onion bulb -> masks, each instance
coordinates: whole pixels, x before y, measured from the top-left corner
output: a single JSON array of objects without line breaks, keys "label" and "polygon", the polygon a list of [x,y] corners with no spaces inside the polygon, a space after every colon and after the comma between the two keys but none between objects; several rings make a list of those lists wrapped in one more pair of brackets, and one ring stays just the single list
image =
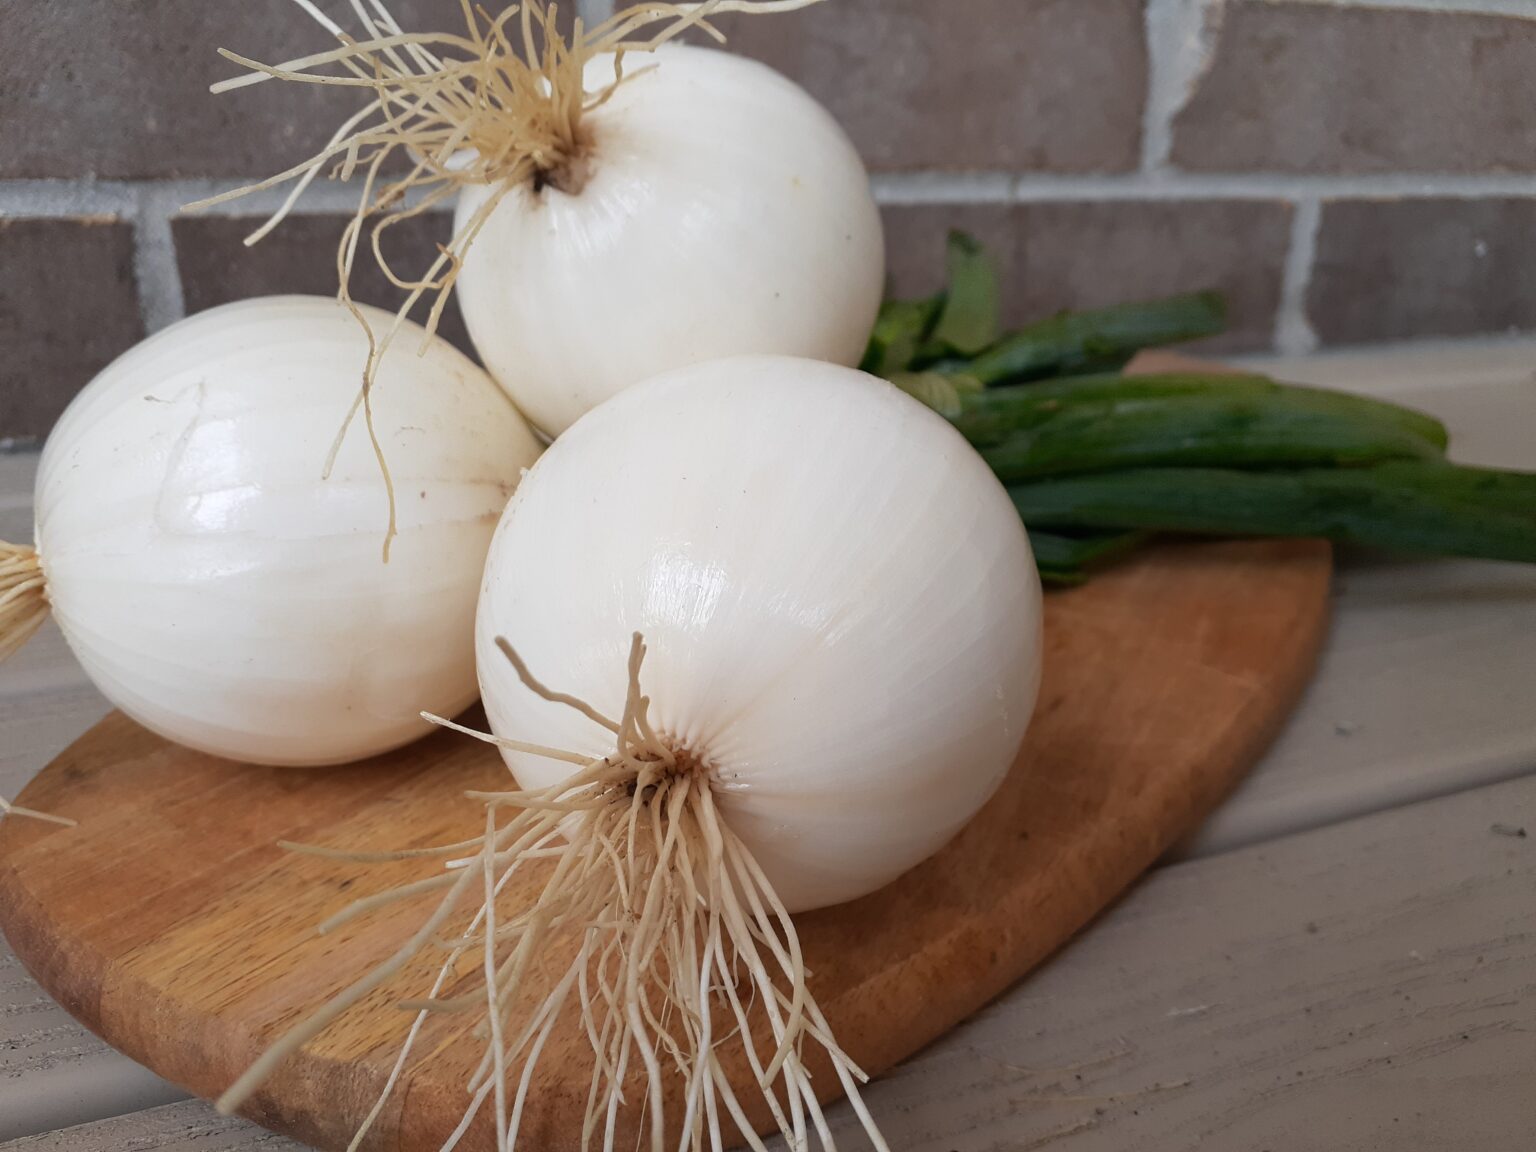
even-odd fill
[{"label": "onion bulb", "polygon": [[[505,1100],[539,1056],[516,1041],[575,999],[597,1048],[586,1119],[612,1152],[623,1067],[646,1070],[617,1143],[660,1151],[721,1143],[715,1117],[734,1110],[713,1045],[749,1034],[748,1001],[767,1016],[773,1039],[747,1055],[793,1148],[802,1147],[808,1121],[824,1131],[801,1046],[819,1043],[877,1145],[884,1146],[857,1095],[858,1071],[832,1040],[806,977],[790,913],[850,900],[888,883],[941,848],[993,793],[1015,759],[1036,699],[1041,657],[1041,598],[1027,537],[1002,486],[950,424],[888,383],[846,368],[785,357],[743,357],[687,367],[637,385],[584,416],[546,452],[509,503],[490,550],[475,628],[483,705],[518,789],[491,796],[485,836],[444,850],[474,859],[439,878],[448,893],[415,942],[421,948],[473,892],[480,904],[462,939],[499,927],[485,967],[488,1048],[469,1098],[472,1114],[494,1089],[501,1133],[516,1138]],[[535,907],[495,910],[495,891],[531,854],[557,857]],[[280,1057],[334,1017],[335,1003],[276,1047],[224,1103],[235,1103]],[[684,1105],[667,1112],[664,1081],[680,1078]],[[523,981],[520,957],[539,956],[540,979]]]},{"label": "onion bulb", "polygon": [[[278,67],[290,77],[371,87],[375,101],[346,123],[324,151],[283,176],[305,183],[321,168],[345,157],[345,170],[369,173],[357,218],[341,245],[346,267],[367,215],[377,235],[424,205],[404,206],[406,193],[424,194],[428,206],[457,193],[454,239],[424,278],[398,281],[414,290],[406,308],[423,297],[435,298],[433,317],[454,284],[481,360],[536,427],[552,438],[588,409],[646,375],[735,353],[780,353],[854,365],[864,351],[880,302],[885,274],[881,223],[861,160],[832,116],[799,86],[761,63],[706,48],[670,45],[648,57],[633,55],[726,11],[765,12],[803,6],[808,0],[640,5],[566,41],[537,0],[495,22],[504,35],[488,34],[489,17],[469,12],[468,34],[404,34],[382,12],[366,20],[360,43]],[[404,177],[375,183],[376,164],[403,147],[416,162]],[[216,89],[270,78],[261,70]],[[335,36],[343,30],[303,4]]]},{"label": "onion bulb", "polygon": [[[504,502],[540,450],[532,433],[488,375],[444,341],[434,339],[420,358],[401,351],[382,362],[369,400],[374,446],[360,418],[336,441],[359,396],[358,358],[367,355],[367,337],[347,309],[332,299],[275,296],[216,308],[169,326],[112,363],[73,400],[46,442],[36,479],[36,549],[10,547],[11,563],[33,574],[1,629],[16,647],[49,608],[86,673],[109,700],[143,725],[188,747],[246,762],[309,765],[355,760],[406,743],[428,730],[419,712],[427,702],[451,715],[476,696],[471,627],[482,562]],[[398,501],[398,532],[387,564],[379,554],[391,499],[374,448],[388,452]]]},{"label": "onion bulb", "polygon": [[[595,411],[553,447],[509,507],[489,554],[476,627],[482,697],[494,733],[592,755],[611,751],[612,735],[580,714],[527,693],[495,642],[504,636],[539,675],[566,692],[615,710],[625,697],[630,634],[643,633],[650,651],[645,667],[652,726],[690,756],[711,766],[720,815],[742,838],[791,912],[844,902],[880,887],[942,847],[996,788],[1018,747],[1033,704],[1039,665],[1040,597],[1026,535],[1005,492],[973,449],[941,419],[885,382],[846,369],[784,357],[732,359],[669,373]],[[569,766],[511,749],[506,760],[522,785],[535,790],[560,782]]]}]

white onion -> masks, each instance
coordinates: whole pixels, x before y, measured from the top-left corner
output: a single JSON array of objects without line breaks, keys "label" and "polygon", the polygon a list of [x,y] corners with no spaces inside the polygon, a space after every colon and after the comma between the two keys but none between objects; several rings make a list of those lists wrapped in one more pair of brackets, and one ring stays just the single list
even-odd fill
[{"label": "white onion", "polygon": [[[460,304],[481,359],[536,427],[555,436],[585,411],[639,379],[686,364],[733,354],[781,353],[853,365],[863,352],[879,305],[884,275],[882,229],[862,163],[839,125],[803,89],[763,64],[717,50],[668,45],[583,121],[592,137],[583,186],[575,194],[525,184],[504,195],[466,256],[458,282]],[[460,230],[498,189],[476,184],[461,191],[455,224]],[[585,68],[589,91],[613,80],[613,59],[603,55]]]},{"label": "white onion", "polygon": [[241,761],[313,765],[352,760],[400,745],[424,733],[423,706],[453,713],[475,698],[471,628],[478,577],[496,519],[539,445],[503,394],[465,355],[436,339],[420,359],[403,345],[384,359],[372,393],[375,424],[398,498],[398,530],[387,565],[380,558],[389,509],[385,481],[359,414],[325,477],[328,452],[356,397],[368,343],[357,321],[333,299],[276,296],[212,309],[169,327],[111,364],[76,397],[47,441],[36,480],[36,541],[53,614],[89,676],[112,702],[147,727],[188,746]]},{"label": "white onion", "polygon": [[[380,2],[351,5],[360,27],[351,34],[305,0],[295,2],[344,46],[219,83],[217,92],[279,77],[373,92],[374,99],[342,124],[323,151],[271,180],[206,200],[199,207],[293,180],[289,201],[251,239],[277,224],[310,181],[322,172],[366,176],[353,228],[342,241],[343,293],[355,259],[383,258],[362,237],[457,196],[454,236],[431,268],[388,273],[411,291],[403,311],[430,300],[438,310],[455,287],[480,358],[536,427],[552,438],[594,405],[649,374],[726,355],[774,352],[854,365],[865,348],[881,299],[884,271],[882,227],[865,169],[844,131],[808,93],[764,64],[710,49],[663,43],[730,11],[761,16],[805,6],[815,0],[734,0],[636,5],[588,28],[570,44],[543,0],[529,0],[498,15],[465,6],[468,30],[402,31]],[[560,49],[541,52],[528,47],[540,39]]]},{"label": "white onion", "polygon": [[[642,685],[653,701],[653,723],[710,766],[721,809],[792,911],[845,901],[885,884],[941,847],[992,793],[1014,758],[1032,709],[1040,667],[1040,591],[1026,535],[1003,489],[975,452],[947,422],[885,382],[833,365],[763,356],[703,364],[646,381],[587,415],[550,448],[511,501],[490,551],[476,625],[482,697],[494,733],[598,756],[612,749],[612,736],[578,714],[530,695],[494,644],[505,636],[543,682],[616,715],[624,703],[630,633],[641,632],[650,650]],[[525,788],[549,786],[570,766],[508,750],[508,763]]]}]

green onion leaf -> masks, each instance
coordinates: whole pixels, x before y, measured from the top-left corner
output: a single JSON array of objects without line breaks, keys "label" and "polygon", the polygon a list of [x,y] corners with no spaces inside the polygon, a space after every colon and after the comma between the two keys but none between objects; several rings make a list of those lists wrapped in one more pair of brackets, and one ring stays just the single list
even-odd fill
[{"label": "green onion leaf", "polygon": [[999,308],[996,270],[980,243],[966,233],[951,230],[947,242],[948,287],[943,307],[919,358],[930,361],[938,358],[971,356],[981,352],[997,340],[999,333]]},{"label": "green onion leaf", "polygon": [[1011,485],[1009,494],[1030,529],[1119,531],[1141,529],[1239,536],[1309,536],[1415,554],[1449,555],[1536,563],[1536,475],[1459,466],[1439,461],[1394,461],[1371,468],[1251,471],[1211,468],[1144,468]]}]

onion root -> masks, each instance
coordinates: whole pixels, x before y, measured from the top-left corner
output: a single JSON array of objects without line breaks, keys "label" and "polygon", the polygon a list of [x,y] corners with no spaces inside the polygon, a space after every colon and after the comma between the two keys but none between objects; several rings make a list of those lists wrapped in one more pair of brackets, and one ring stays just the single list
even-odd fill
[{"label": "onion root", "polygon": [[41,626],[49,614],[46,581],[36,549],[0,541],[0,662],[14,655]]},{"label": "onion root", "polygon": [[[720,1059],[725,1045],[739,1044],[767,1109],[793,1149],[807,1148],[812,1129],[826,1149],[835,1145],[804,1058],[807,1044],[818,1045],[878,1151],[887,1148],[858,1093],[865,1075],[837,1045],[812,993],[794,924],[766,877],[717,806],[710,763],[652,728],[639,678],[646,647],[637,633],[631,648],[627,701],[618,720],[540,684],[502,641],[526,688],[573,709],[617,735],[614,753],[590,760],[562,783],[545,789],[473,794],[486,805],[483,835],[442,849],[462,854],[441,875],[358,901],[329,924],[421,892],[425,883],[446,890],[414,936],[390,958],[285,1034],[217,1103],[224,1113],[238,1108],[284,1058],[431,947],[447,953],[426,998],[401,1004],[417,1014],[382,1093],[352,1142],[357,1149],[398,1084],[425,1022],[435,1013],[460,1013],[464,1023],[446,1043],[472,1034],[485,1045],[460,1123],[442,1147],[454,1148],[489,1101],[499,1152],[513,1150],[540,1055],[562,1013],[574,1012],[594,1057],[579,1146],[614,1152],[621,1106],[639,1106],[639,1140],[655,1152],[689,1149],[724,1152],[732,1125],[754,1150],[765,1151]],[[533,904],[513,912],[498,906],[498,896],[526,863],[554,860]],[[680,1084],[681,1120],[667,1114],[667,1080]],[[393,853],[359,853],[359,862],[395,858]],[[546,971],[554,956],[571,957],[561,971]],[[473,971],[460,976],[460,960],[469,957]]]}]

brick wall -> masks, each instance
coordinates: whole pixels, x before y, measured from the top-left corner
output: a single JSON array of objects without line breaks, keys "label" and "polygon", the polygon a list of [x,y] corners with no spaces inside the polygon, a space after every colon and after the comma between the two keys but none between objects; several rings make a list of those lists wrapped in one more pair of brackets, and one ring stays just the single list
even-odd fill
[{"label": "brick wall", "polygon": [[[1013,316],[1203,286],[1224,287],[1233,305],[1234,331],[1218,348],[1302,351],[1323,345],[1536,328],[1536,0],[835,0],[796,15],[731,22],[732,45],[795,75],[834,110],[867,157],[887,216],[894,286],[922,291],[936,279],[944,229],[968,226],[1004,254]],[[333,244],[354,196],[347,187],[318,186],[286,228],[250,251],[239,242],[274,195],[186,218],[178,205],[294,163],[335,123],[348,95],[274,84],[214,98],[205,87],[234,70],[214,54],[221,45],[267,60],[317,50],[325,36],[284,0],[145,0],[111,5],[77,0],[12,0],[0,25],[0,415],[0,447],[41,437],[70,395],[122,348],[185,313],[253,293],[333,290]],[[392,0],[406,27],[442,26],[456,20],[457,0]],[[405,259],[447,236],[444,217],[425,218],[397,238]],[[388,304],[388,287],[376,276],[358,294]],[[606,11],[608,0],[581,0],[588,18]]]}]

